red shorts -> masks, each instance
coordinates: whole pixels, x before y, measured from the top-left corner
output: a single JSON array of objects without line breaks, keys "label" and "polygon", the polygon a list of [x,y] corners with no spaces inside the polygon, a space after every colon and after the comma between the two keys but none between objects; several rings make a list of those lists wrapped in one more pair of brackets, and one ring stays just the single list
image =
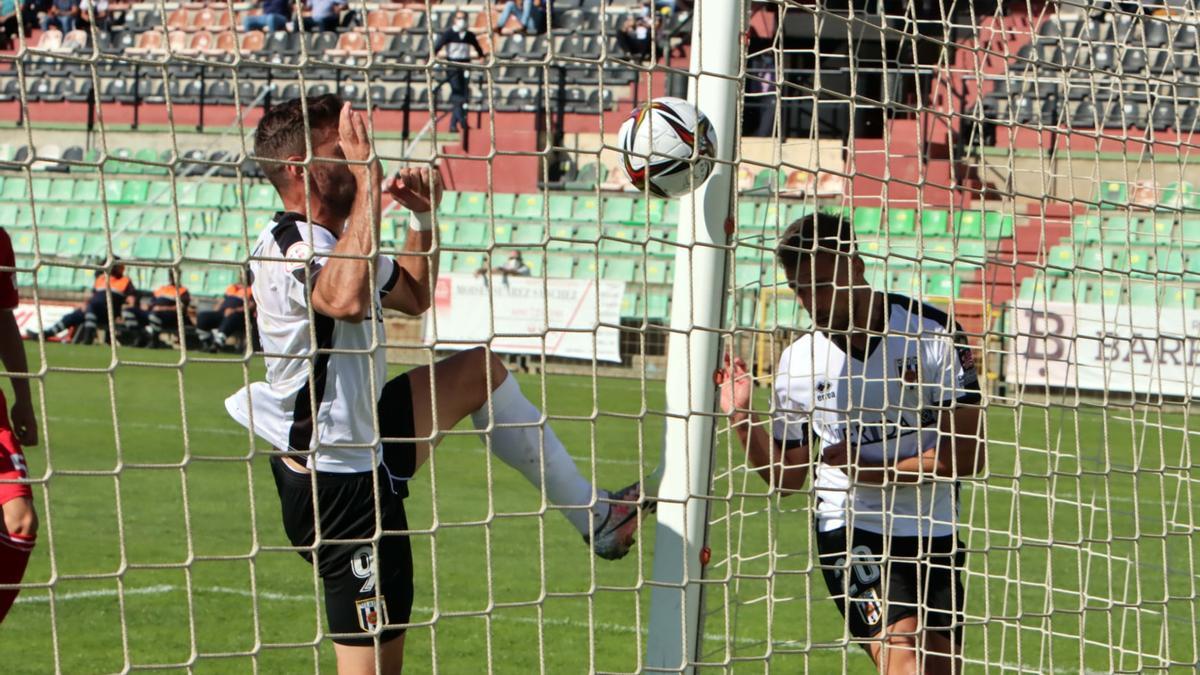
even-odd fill
[{"label": "red shorts", "polygon": [[21,497],[32,498],[32,492],[28,480],[27,469],[21,447],[12,430],[9,422],[5,397],[0,392],[0,505]]}]

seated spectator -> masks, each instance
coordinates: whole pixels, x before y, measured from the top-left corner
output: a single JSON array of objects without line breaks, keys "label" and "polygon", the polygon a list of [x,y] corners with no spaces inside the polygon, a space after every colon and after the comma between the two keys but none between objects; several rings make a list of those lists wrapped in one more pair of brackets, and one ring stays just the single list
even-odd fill
[{"label": "seated spectator", "polygon": [[21,9],[21,21],[24,27],[25,35],[30,35],[33,30],[39,27],[44,16],[48,14],[51,4],[51,0],[22,0]]},{"label": "seated spectator", "polygon": [[48,10],[41,19],[41,27],[43,31],[49,30],[52,26],[57,28],[64,34],[74,30],[80,14],[80,0],[53,0]]},{"label": "seated spectator", "polygon": [[340,25],[341,13],[347,6],[347,0],[307,0],[307,7],[311,10],[311,15],[303,18],[303,27],[305,31],[314,32],[336,32]]},{"label": "seated spectator", "polygon": [[[65,331],[72,330],[71,341],[77,344],[93,344],[99,329],[109,330],[109,302],[115,312],[124,310],[125,319],[132,324],[137,324],[137,318],[129,314],[133,309],[137,299],[137,292],[130,278],[126,276],[124,265],[116,261],[111,269],[111,273],[96,271],[92,297],[84,304],[66,315],[53,325],[45,329],[42,335],[47,339],[52,339]],[[40,335],[32,330],[27,330],[24,336],[28,339],[36,339]]]},{"label": "seated spectator", "polygon": [[527,34],[542,34],[546,32],[547,20],[549,12],[549,0],[523,0],[518,8],[517,0],[508,0],[505,4],[495,26],[495,32],[500,34],[509,17],[516,15],[520,11],[519,20],[522,26],[516,31]]},{"label": "seated spectator", "polygon": [[627,17],[617,35],[618,45],[628,54],[638,60],[643,60],[651,56],[654,35],[661,24],[659,16],[653,10],[648,0],[643,3],[637,16]]},{"label": "seated spectator", "polygon": [[[288,0],[261,0],[261,13],[257,15],[249,15],[244,18],[242,29],[246,32],[265,29],[269,32],[284,31],[291,19],[292,11],[292,2]],[[58,2],[63,0],[54,0]]]},{"label": "seated spectator", "polygon": [[0,0],[0,49],[10,49],[16,43],[19,32],[19,27],[20,21],[17,0]]},{"label": "seated spectator", "polygon": [[150,309],[146,317],[146,336],[142,344],[151,348],[163,348],[168,347],[159,337],[166,332],[174,332],[179,330],[179,311],[182,313],[185,328],[193,326],[193,309],[190,303],[190,294],[187,288],[178,284],[173,270],[168,272],[168,283],[154,290]]},{"label": "seated spectator", "polygon": [[[502,276],[507,281],[508,277],[513,276],[531,276],[531,270],[523,259],[521,252],[517,250],[513,250],[506,261],[503,265],[493,267],[491,271]],[[476,271],[476,276],[484,276],[486,282],[486,276],[488,272],[488,268],[481,268]]]},{"label": "seated spectator", "polygon": [[200,334],[200,339],[207,351],[216,352],[224,348],[231,337],[241,344],[246,336],[246,314],[253,316],[254,304],[251,289],[243,283],[235,282],[226,288],[221,302],[214,310],[198,312],[196,324]]},{"label": "seated spectator", "polygon": [[112,15],[109,8],[109,0],[81,0],[80,5],[82,29],[89,25],[95,25],[98,31],[107,32],[111,32],[114,23]]}]

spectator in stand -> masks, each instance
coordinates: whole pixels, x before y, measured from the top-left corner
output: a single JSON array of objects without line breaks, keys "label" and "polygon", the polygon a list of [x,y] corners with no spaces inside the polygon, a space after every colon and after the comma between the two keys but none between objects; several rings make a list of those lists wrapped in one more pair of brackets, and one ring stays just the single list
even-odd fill
[{"label": "spectator in stand", "polygon": [[636,60],[645,60],[651,56],[653,40],[661,24],[659,15],[653,10],[651,3],[647,0],[643,4],[636,16],[631,16],[626,19],[617,35],[618,46]]},{"label": "spectator in stand", "polygon": [[21,21],[24,27],[25,33],[28,36],[35,28],[39,27],[43,17],[48,13],[51,4],[51,0],[22,0],[21,9]]},{"label": "spectator in stand", "polygon": [[19,31],[20,22],[19,11],[17,0],[0,0],[0,49],[10,49],[16,42]]},{"label": "spectator in stand", "polygon": [[437,36],[433,51],[436,58],[444,48],[446,52],[446,59],[452,64],[447,67],[446,82],[450,84],[451,94],[450,101],[453,105],[449,132],[466,131],[467,122],[465,106],[469,96],[469,87],[465,70],[456,64],[470,63],[472,59],[470,52],[472,48],[480,59],[485,54],[475,34],[467,28],[467,14],[459,10],[454,16],[450,26],[443,32]]},{"label": "spectator in stand", "polygon": [[[506,279],[511,276],[531,276],[531,270],[525,262],[521,253],[519,250],[513,250],[504,264],[493,268],[492,271],[497,274],[501,275]],[[487,268],[480,268],[476,273],[477,276],[483,276],[488,272]]]},{"label": "spectator in stand", "polygon": [[95,25],[98,31],[105,32],[111,32],[113,22],[113,18],[110,12],[108,0],[81,0],[80,4],[81,16],[81,21],[84,25],[79,27],[86,29],[86,25]]},{"label": "spectator in stand", "polygon": [[80,0],[53,0],[48,10],[41,20],[41,27],[43,31],[47,31],[53,26],[58,28],[64,35],[75,29],[80,13]]},{"label": "spectator in stand", "polygon": [[[292,11],[292,0],[261,0],[261,14],[245,16],[243,23],[243,28],[245,32],[264,29],[271,33],[285,30],[291,19]],[[58,3],[63,0],[54,0]]]},{"label": "spectator in stand", "polygon": [[340,25],[341,13],[347,6],[347,0],[307,0],[307,6],[311,12],[311,16],[303,18],[303,26],[306,31],[313,32],[336,32]]},{"label": "spectator in stand", "polygon": [[516,15],[519,8],[520,14],[519,19],[521,26],[516,32],[536,35],[546,33],[547,19],[549,12],[548,0],[523,0],[518,8],[517,0],[508,0],[505,4],[495,26],[495,32],[499,34],[510,17]]},{"label": "spectator in stand", "polygon": [[254,315],[254,304],[251,289],[239,281],[228,286],[225,290],[222,302],[214,309],[198,313],[196,324],[199,331],[201,341],[207,350],[214,353],[224,349],[229,338],[233,338],[240,343],[246,336],[246,317]]}]

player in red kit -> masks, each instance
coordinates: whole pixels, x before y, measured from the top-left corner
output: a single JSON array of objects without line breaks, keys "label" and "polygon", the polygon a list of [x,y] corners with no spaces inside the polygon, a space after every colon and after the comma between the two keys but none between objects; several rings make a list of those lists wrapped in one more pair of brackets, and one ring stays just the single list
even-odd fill
[{"label": "player in red kit", "polygon": [[[0,391],[0,507],[4,515],[0,528],[0,623],[4,619],[20,591],[13,586],[20,583],[35,543],[38,522],[21,446],[37,445],[37,429],[28,379],[11,377],[15,400],[9,418],[7,403]],[[0,360],[9,374],[27,373],[27,365],[24,347],[13,313],[20,302],[14,276],[15,258],[10,238],[4,229],[0,227]]]}]

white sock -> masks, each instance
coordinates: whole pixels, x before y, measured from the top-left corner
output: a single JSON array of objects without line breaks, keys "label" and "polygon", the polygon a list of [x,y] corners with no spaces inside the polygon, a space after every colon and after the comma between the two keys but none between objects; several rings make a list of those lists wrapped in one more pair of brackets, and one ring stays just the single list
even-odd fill
[{"label": "white sock", "polygon": [[[543,463],[546,495],[550,503],[557,506],[580,506],[589,504],[592,500],[593,487],[580,473],[575,463],[548,424],[541,424],[542,414],[523,395],[515,378],[511,374],[492,393],[492,404],[495,425],[491,430],[491,451],[505,463],[521,472],[539,491],[542,487]],[[588,509],[569,509],[562,512],[581,534],[588,536],[591,532]],[[489,410],[487,404],[470,415],[476,429],[484,430],[489,428]],[[607,516],[609,505],[597,502],[591,509],[597,525]],[[499,426],[516,424],[523,426]]]}]

